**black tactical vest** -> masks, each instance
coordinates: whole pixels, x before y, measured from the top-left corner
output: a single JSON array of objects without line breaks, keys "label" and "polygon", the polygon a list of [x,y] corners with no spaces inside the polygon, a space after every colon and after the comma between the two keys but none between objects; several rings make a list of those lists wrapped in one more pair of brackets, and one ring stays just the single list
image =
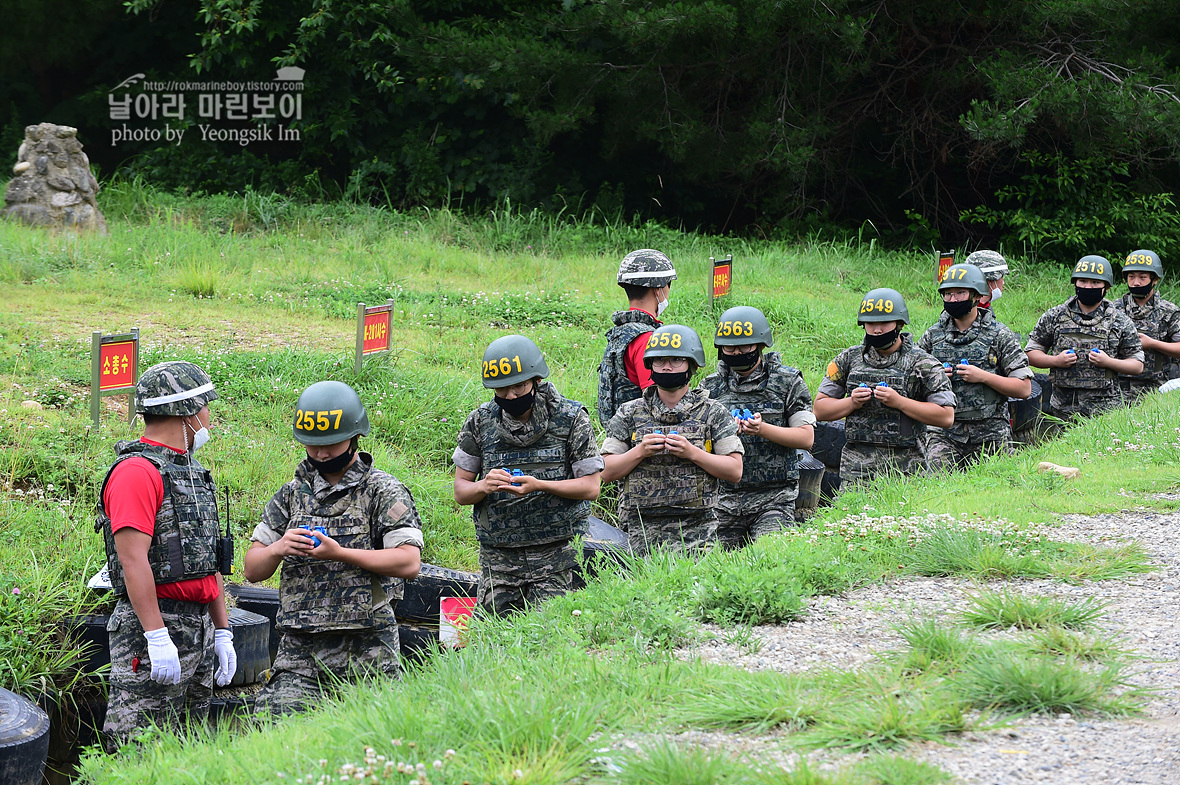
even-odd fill
[{"label": "black tactical vest", "polygon": [[[861,408],[852,411],[845,419],[845,434],[848,442],[874,444],[896,447],[916,447],[920,435],[924,429],[914,420],[895,408],[885,406],[873,397]],[[864,351],[856,351],[845,384],[846,393],[850,395],[852,390],[863,383],[875,389],[881,381],[911,397],[915,397],[908,388],[909,374],[920,356],[920,352],[904,347],[898,350],[899,358],[886,367],[874,367],[864,360]]]},{"label": "black tactical vest", "polygon": [[630,381],[626,373],[625,362],[627,348],[636,338],[657,328],[660,324],[651,315],[641,310],[616,311],[611,318],[615,325],[606,332],[607,345],[599,368],[598,417],[604,428],[616,412],[626,402],[641,397],[642,391],[639,386]]},{"label": "black tactical vest", "polygon": [[206,577],[217,571],[216,545],[219,535],[216,489],[209,472],[190,455],[138,441],[120,441],[115,448],[118,457],[106,474],[99,493],[95,530],[103,533],[109,574],[114,593],[119,597],[126,596],[125,578],[118,558],[110,519],[105,510],[103,498],[112,470],[122,462],[133,457],[146,458],[158,469],[163,481],[163,498],[155,519],[154,532],[148,548],[148,559],[156,585]]},{"label": "black tactical vest", "polygon": [[[975,322],[963,333],[952,332],[949,320],[945,325],[942,318],[926,332],[930,340],[929,352],[941,362],[957,365],[965,358],[970,364],[994,374],[998,367],[998,357],[992,346],[1000,332],[1000,325],[991,314],[981,311]],[[956,401],[955,422],[977,421],[994,418],[1008,419],[1006,398],[993,388],[983,383],[970,383],[953,374],[950,379]]]},{"label": "black tactical vest", "polygon": [[[761,414],[764,423],[787,428],[786,399],[802,373],[795,368],[781,364],[778,353],[766,353],[761,360],[767,367],[761,390],[738,391],[733,388],[740,377],[727,367],[707,377],[702,384],[709,392],[711,398],[729,409],[748,408],[752,413]],[[742,478],[737,485],[723,481],[725,491],[767,490],[779,485],[796,483],[798,479],[798,451],[755,435],[739,433],[744,449]]]},{"label": "black tactical vest", "polygon": [[[572,538],[576,532],[585,530],[590,512],[590,501],[569,499],[538,491],[519,498],[504,491],[488,495],[474,507],[473,514],[478,542],[495,547],[518,547],[559,541]],[[556,411],[550,411],[546,432],[534,443],[527,446],[516,446],[506,439],[500,422],[501,410],[493,401],[480,405],[478,422],[482,465],[481,477],[496,468],[519,469],[525,474],[543,480],[559,480],[574,479],[569,467],[568,439],[577,417],[585,408],[580,402],[562,398]],[[539,398],[536,405],[544,405]]]}]

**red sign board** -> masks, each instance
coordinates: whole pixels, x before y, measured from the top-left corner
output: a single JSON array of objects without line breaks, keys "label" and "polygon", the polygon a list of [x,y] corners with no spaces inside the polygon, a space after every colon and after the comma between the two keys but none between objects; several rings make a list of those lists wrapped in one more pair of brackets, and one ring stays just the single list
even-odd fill
[{"label": "red sign board", "polygon": [[362,353],[366,355],[386,351],[390,348],[391,311],[383,310],[379,312],[365,314],[364,320]]},{"label": "red sign board", "polygon": [[136,345],[134,341],[122,341],[102,344],[100,351],[99,384],[99,391],[122,389],[134,387],[136,383]]},{"label": "red sign board", "polygon": [[954,264],[955,253],[953,250],[948,252],[943,252],[939,255],[937,272],[936,277],[936,282],[940,284],[945,274],[947,269]]},{"label": "red sign board", "polygon": [[716,297],[724,296],[729,294],[732,282],[732,261],[727,260],[715,263],[713,269],[713,296]]}]

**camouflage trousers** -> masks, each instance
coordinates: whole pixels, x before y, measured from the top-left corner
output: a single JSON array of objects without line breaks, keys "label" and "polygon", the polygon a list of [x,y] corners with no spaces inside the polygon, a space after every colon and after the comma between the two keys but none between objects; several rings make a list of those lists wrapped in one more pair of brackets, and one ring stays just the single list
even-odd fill
[{"label": "camouflage trousers", "polygon": [[563,540],[555,543],[507,548],[481,545],[479,558],[481,567],[478,589],[480,607],[487,613],[501,615],[525,610],[551,598],[565,594],[572,590],[573,571],[576,567],[576,557],[570,540]]},{"label": "camouflage trousers", "polygon": [[677,553],[693,553],[707,551],[717,539],[717,514],[712,508],[699,514],[690,516],[660,516],[644,515],[641,510],[628,510],[628,516],[620,527],[628,533],[629,544],[633,554],[641,557],[646,556],[658,548]]},{"label": "camouflage trousers", "polygon": [[1082,418],[1095,416],[1124,406],[1123,389],[1113,382],[1107,389],[1079,389],[1054,386],[1050,400],[1051,414],[1063,420],[1077,420]]},{"label": "camouflage trousers", "polygon": [[797,525],[794,518],[795,502],[798,495],[798,485],[794,486],[764,490],[722,491],[718,501],[716,539],[721,546],[730,549],[739,548],[763,536],[783,531]]},{"label": "camouflage trousers", "polygon": [[986,457],[995,454],[1013,454],[1011,427],[1006,419],[991,418],[977,421],[956,422],[952,428],[928,428],[923,443],[926,464],[928,471],[947,471],[979,463]]},{"label": "camouflage trousers", "polygon": [[860,484],[866,484],[879,475],[895,472],[905,475],[921,474],[926,466],[920,447],[894,447],[883,445],[848,442],[844,447],[841,454],[840,475],[842,488]]},{"label": "camouflage trousers", "polygon": [[374,612],[376,626],[370,629],[317,632],[283,631],[270,677],[255,699],[255,711],[266,711],[279,715],[306,710],[324,697],[331,695],[339,685],[371,676],[398,678],[400,674],[400,646],[397,623],[392,610],[387,607]]},{"label": "camouflage trousers", "polygon": [[216,663],[214,653],[214,628],[206,605],[160,599],[159,604],[164,624],[179,655],[182,681],[175,685],[165,685],[151,680],[151,663],[143,628],[129,601],[125,598],[119,600],[108,622],[110,656],[109,699],[103,731],[105,748],[112,752],[139,732],[154,724],[163,728],[178,728],[184,718],[193,723],[204,723],[208,715],[212,694],[213,676]]}]

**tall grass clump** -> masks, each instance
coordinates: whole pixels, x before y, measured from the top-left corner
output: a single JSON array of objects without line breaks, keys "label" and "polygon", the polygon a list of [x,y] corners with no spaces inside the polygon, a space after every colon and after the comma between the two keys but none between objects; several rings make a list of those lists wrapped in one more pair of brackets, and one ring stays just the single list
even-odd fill
[{"label": "tall grass clump", "polygon": [[1010,628],[1027,629],[1058,627],[1069,629],[1087,629],[1105,614],[1108,603],[1088,597],[1076,602],[1066,602],[1057,598],[1044,596],[1032,597],[1005,589],[1000,591],[982,591],[969,597],[970,606],[961,615],[967,624],[983,629],[1006,629]]},{"label": "tall grass clump", "polygon": [[1084,667],[1076,659],[1034,655],[994,647],[990,653],[968,664],[957,686],[962,699],[981,709],[993,709],[1018,714],[1043,713],[1094,714],[1104,716],[1118,716],[1139,713],[1149,692],[1132,684],[1123,662],[1112,662],[1098,669]]},{"label": "tall grass clump", "polygon": [[865,779],[867,785],[938,785],[953,782],[953,776],[934,765],[919,761],[910,760],[897,755],[877,755],[857,765],[854,770]]}]

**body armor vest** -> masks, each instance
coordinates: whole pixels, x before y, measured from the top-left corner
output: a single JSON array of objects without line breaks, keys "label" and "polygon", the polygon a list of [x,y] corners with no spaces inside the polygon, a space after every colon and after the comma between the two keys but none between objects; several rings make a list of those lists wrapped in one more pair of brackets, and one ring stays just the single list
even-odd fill
[{"label": "body armor vest", "polygon": [[[504,492],[490,494],[475,506],[473,512],[478,540],[483,544],[496,547],[520,547],[569,539],[588,525],[590,501],[563,498],[544,492],[536,492],[520,497]],[[479,430],[483,476],[495,468],[520,469],[524,474],[543,480],[559,480],[574,479],[569,467],[568,439],[577,417],[585,409],[580,402],[562,398],[555,411],[550,411],[546,431],[534,444],[517,447],[503,437],[503,430],[499,422],[500,409],[493,401],[479,407]]]},{"label": "body armor vest", "polygon": [[[724,405],[727,409],[744,408],[761,415],[764,423],[787,428],[786,399],[801,374],[797,369],[780,364],[778,353],[766,353],[761,361],[767,366],[762,388],[757,391],[737,391],[732,388],[732,382],[741,378],[730,369],[723,369],[705,379],[703,385],[709,392],[710,398]],[[722,486],[726,491],[767,490],[771,487],[798,481],[798,450],[785,447],[760,436],[739,433],[744,449],[742,478],[737,485],[723,481]]]},{"label": "body armor vest", "polygon": [[[998,367],[998,357],[993,349],[995,339],[1000,333],[1000,325],[992,315],[981,312],[975,323],[964,332],[956,335],[941,320],[929,329],[931,344],[929,351],[939,361],[956,366],[965,358],[970,364],[994,374]],[[950,379],[956,401],[955,422],[965,422],[996,418],[1008,419],[1006,397],[988,385],[981,383],[970,383],[953,374]]]},{"label": "body armor vest", "polygon": [[[1158,340],[1164,340],[1161,329],[1163,320],[1170,314],[1157,292],[1153,292],[1151,297],[1142,307],[1135,303],[1131,295],[1127,294],[1115,303],[1115,308],[1124,312],[1133,322],[1139,332]],[[1142,383],[1150,382],[1161,384],[1174,376],[1176,361],[1160,352],[1144,348],[1144,371],[1136,375],[1124,375],[1124,378]]]},{"label": "body armor vest", "polygon": [[636,338],[657,328],[660,324],[649,314],[640,310],[618,311],[611,317],[615,325],[606,332],[607,345],[599,368],[598,417],[604,428],[624,403],[641,397],[642,391],[639,386],[630,381],[626,373],[625,362],[627,348]]},{"label": "body armor vest", "polygon": [[[374,606],[382,604],[384,597],[383,583],[389,579],[358,567],[341,562],[294,555],[282,559],[280,605],[277,622],[283,630],[310,632],[367,629],[375,626]],[[289,497],[289,516],[286,529],[323,527],[328,535],[343,547],[368,550],[381,549],[382,543],[370,521],[375,518],[368,509],[371,496],[366,492],[372,458],[361,452],[355,466],[364,460],[364,478],[354,485],[337,490],[333,488],[323,500],[317,500],[313,494],[312,478],[303,480]]]},{"label": "body armor vest", "polygon": [[1109,353],[1114,348],[1110,344],[1113,306],[1109,303],[1104,303],[1088,315],[1079,314],[1068,307],[1062,307],[1058,317],[1057,328],[1052,354],[1059,354],[1067,349],[1074,349],[1078,359],[1071,368],[1050,368],[1050,376],[1055,389],[1107,389],[1115,377],[1112,372],[1092,364],[1089,359],[1091,349],[1098,348]]},{"label": "body armor vest", "polygon": [[115,467],[131,457],[141,457],[150,461],[160,473],[163,483],[163,497],[156,515],[153,535],[148,548],[148,559],[156,585],[206,577],[217,571],[216,545],[219,535],[216,490],[210,474],[190,455],[182,454],[168,448],[138,442],[122,441],[116,445],[117,458],[108,471],[100,489],[95,529],[103,534],[110,580],[116,596],[124,597],[127,593],[123,571],[118,560],[111,523],[103,504],[105,489]]},{"label": "body armor vest", "polygon": [[[623,496],[631,510],[639,510],[643,516],[699,516],[716,505],[720,482],[689,460],[669,454],[658,454],[642,460],[624,480]],[[654,418],[648,407],[636,407],[634,416],[632,441],[637,444],[645,435],[657,432],[667,434],[674,430],[696,446],[712,453],[712,439],[705,417],[707,412],[706,399],[695,406],[676,423],[660,422]],[[699,391],[691,391],[686,395],[701,395]]]},{"label": "body armor vest", "polygon": [[[853,411],[844,419],[847,442],[876,444],[894,447],[915,447],[922,430],[920,424],[897,409],[885,406],[874,398],[860,408]],[[863,351],[856,352],[844,388],[849,392],[863,383],[873,389],[882,381],[913,398],[908,383],[909,372],[914,366],[919,356],[918,352],[904,348],[897,350],[902,354],[892,365],[877,368],[864,361]]]}]

